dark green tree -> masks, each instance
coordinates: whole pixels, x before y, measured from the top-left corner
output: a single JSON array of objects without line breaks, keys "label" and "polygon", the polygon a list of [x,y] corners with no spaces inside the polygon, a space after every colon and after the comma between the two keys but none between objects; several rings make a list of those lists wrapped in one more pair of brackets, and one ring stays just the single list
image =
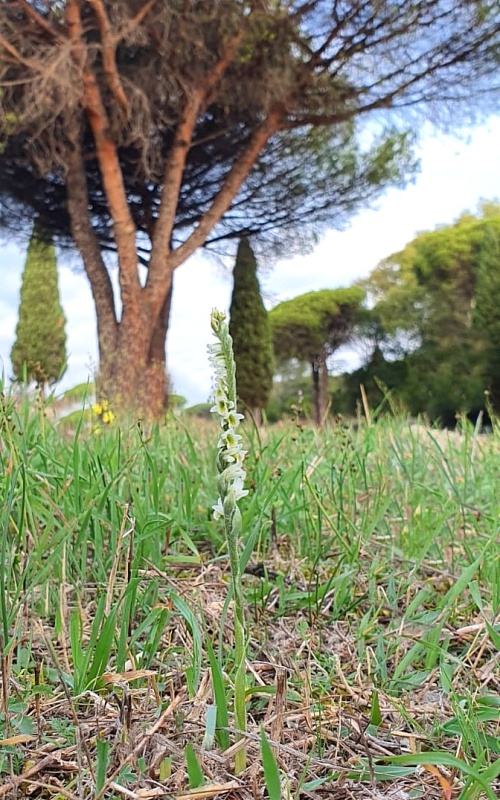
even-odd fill
[{"label": "dark green tree", "polygon": [[27,254],[22,281],[19,318],[16,330],[16,337],[11,353],[11,359],[15,378],[19,381],[35,381],[39,387],[56,382],[63,374],[66,362],[66,349],[65,316],[61,305],[58,284],[56,255],[53,243],[46,240],[39,226],[35,224]]},{"label": "dark green tree", "polygon": [[233,339],[238,397],[253,416],[258,425],[262,422],[261,410],[267,405],[272,386],[274,364],[270,326],[267,313],[262,299],[257,273],[257,262],[249,240],[245,237],[240,240],[233,275],[234,282],[230,308],[230,319],[229,330]]},{"label": "dark green tree", "polygon": [[363,290],[357,286],[347,289],[324,290],[307,293],[284,302],[272,309],[269,316],[272,330],[274,351],[278,360],[285,362],[295,358],[310,365],[312,374],[312,396],[313,420],[316,425],[322,424],[326,417],[328,406],[328,368],[327,361],[340,347],[348,342],[352,336],[364,296]]},{"label": "dark green tree", "polygon": [[479,255],[476,290],[475,295],[474,326],[479,338],[483,357],[483,364],[482,375],[486,389],[490,392],[492,406],[496,413],[500,413],[500,215],[496,226],[491,224],[487,226]]},{"label": "dark green tree", "polygon": [[500,281],[495,241],[500,234],[500,206],[492,203],[482,205],[478,215],[464,214],[453,224],[420,234],[401,251],[384,260],[364,283],[385,333],[382,349],[385,353],[405,360],[407,369],[403,385],[397,387],[397,392],[412,414],[424,413],[447,424],[454,424],[457,412],[477,412],[483,405],[483,391],[488,386],[494,394],[492,381],[496,370],[495,344],[498,315],[495,306]]},{"label": "dark green tree", "polygon": [[336,412],[352,415],[359,412],[364,402],[361,387],[367,395],[369,408],[374,411],[373,419],[386,408],[393,408],[391,400],[392,391],[395,385],[401,387],[406,375],[406,363],[400,359],[401,353],[397,341],[386,332],[376,308],[362,307],[353,334],[353,342],[361,358],[362,365],[352,373],[336,376],[339,386],[337,393]]}]

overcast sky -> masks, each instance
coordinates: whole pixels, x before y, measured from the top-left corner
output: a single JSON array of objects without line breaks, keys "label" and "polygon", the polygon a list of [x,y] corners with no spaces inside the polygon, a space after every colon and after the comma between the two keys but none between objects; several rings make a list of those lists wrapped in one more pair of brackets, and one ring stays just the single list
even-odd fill
[{"label": "overcast sky", "polygon": [[[420,150],[421,170],[414,184],[401,191],[389,190],[374,208],[360,212],[347,230],[340,232],[330,231],[310,255],[281,261],[270,271],[265,269],[261,279],[262,290],[267,306],[311,290],[344,286],[369,273],[381,259],[401,249],[419,231],[450,223],[465,210],[475,211],[481,199],[500,199],[500,116],[458,139],[444,135],[424,137]],[[210,312],[212,308],[227,310],[231,292],[231,275],[198,254],[176,271],[171,325],[168,337],[168,367],[174,391],[186,397],[189,404],[205,401],[209,395],[211,379],[205,347],[210,339]],[[60,386],[61,391],[86,380],[98,362],[94,311],[89,287],[83,271],[61,264],[59,271],[61,297],[67,320],[68,370]],[[13,242],[0,245],[0,368],[7,380],[11,375],[10,352],[15,337],[24,254]]]}]

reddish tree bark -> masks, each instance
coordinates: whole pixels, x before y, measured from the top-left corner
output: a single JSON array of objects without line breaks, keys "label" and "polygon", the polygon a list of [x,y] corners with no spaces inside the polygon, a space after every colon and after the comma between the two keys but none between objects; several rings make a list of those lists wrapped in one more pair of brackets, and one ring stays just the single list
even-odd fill
[{"label": "reddish tree bark", "polygon": [[[171,246],[178,194],[197,119],[208,101],[213,100],[217,84],[238,48],[242,34],[233,38],[218,62],[187,101],[182,119],[177,127],[173,145],[165,163],[162,202],[154,228],[146,285],[142,287],[139,281],[139,262],[136,243],[137,232],[130,213],[116,144],[102,95],[102,89],[87,62],[79,0],[68,0],[66,15],[74,56],[82,70],[82,107],[91,128],[113,227],[118,259],[122,314],[118,321],[112,300],[112,290],[107,271],[93,235],[86,199],[83,159],[78,160],[79,145],[76,143],[72,174],[68,184],[68,209],[72,222],[73,235],[81,253],[96,305],[100,357],[98,392],[113,403],[115,409],[153,418],[160,416],[167,401],[167,382],[165,344],[172,298],[173,272],[200,246],[229,207],[270,136],[278,129],[280,117],[278,112],[270,113],[255,133],[241,157],[235,162],[214,202],[187,240],[174,251]],[[106,11],[100,0],[92,0],[91,4],[97,14],[102,34],[103,60],[108,87],[126,112],[127,103],[116,69],[115,59],[116,41],[112,35]]]}]

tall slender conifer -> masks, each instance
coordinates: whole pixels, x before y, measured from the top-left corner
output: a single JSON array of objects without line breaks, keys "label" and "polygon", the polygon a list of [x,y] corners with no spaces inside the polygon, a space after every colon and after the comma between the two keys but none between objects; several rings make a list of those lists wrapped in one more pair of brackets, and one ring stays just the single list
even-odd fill
[{"label": "tall slender conifer", "polygon": [[15,378],[20,381],[34,381],[40,386],[56,382],[64,373],[66,358],[65,316],[61,304],[58,284],[56,255],[53,243],[46,240],[39,226],[35,223],[27,254],[22,282],[18,324],[16,330],[16,337],[11,353],[12,364]]},{"label": "tall slender conifer", "polygon": [[236,377],[239,399],[252,414],[257,423],[261,423],[261,411],[267,404],[272,387],[273,371],[273,356],[270,326],[267,313],[262,299],[257,272],[257,264],[254,252],[247,238],[242,238],[239,245],[233,274],[234,282],[231,302],[229,331],[233,339],[234,356],[236,364]]}]

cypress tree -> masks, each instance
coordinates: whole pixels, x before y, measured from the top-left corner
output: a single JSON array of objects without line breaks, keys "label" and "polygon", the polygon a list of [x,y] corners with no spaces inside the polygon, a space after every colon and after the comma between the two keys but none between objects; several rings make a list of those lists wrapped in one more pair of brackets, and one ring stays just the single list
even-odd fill
[{"label": "cypress tree", "polygon": [[16,330],[16,339],[11,352],[11,359],[15,378],[20,381],[34,381],[40,386],[56,382],[61,376],[65,367],[66,353],[65,317],[60,301],[55,250],[53,243],[45,239],[39,226],[35,223],[28,250],[22,280],[19,318]]},{"label": "cypress tree", "polygon": [[233,289],[230,308],[230,319],[229,330],[232,337],[236,367],[237,392],[240,400],[251,412],[258,425],[261,421],[261,411],[267,404],[272,387],[273,373],[273,356],[270,326],[267,313],[261,295],[257,272],[257,262],[251,246],[247,238],[241,238],[239,245],[233,275]]}]

